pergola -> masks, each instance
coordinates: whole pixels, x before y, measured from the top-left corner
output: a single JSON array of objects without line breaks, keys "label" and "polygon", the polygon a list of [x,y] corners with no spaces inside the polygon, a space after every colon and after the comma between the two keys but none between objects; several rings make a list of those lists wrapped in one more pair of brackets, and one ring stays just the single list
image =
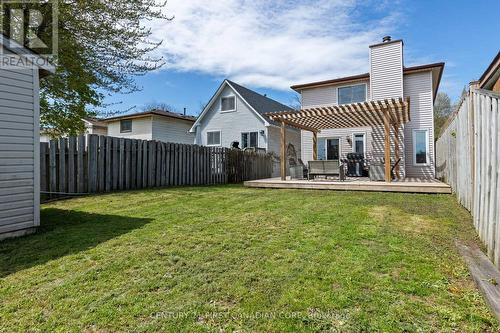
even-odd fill
[{"label": "pergola", "polygon": [[[313,134],[313,159],[317,161],[317,133],[324,129],[358,127],[372,127],[383,126],[385,138],[384,142],[385,170],[385,178],[386,182],[391,182],[391,166],[390,162],[391,126],[394,132],[395,154],[396,160],[399,159],[400,147],[399,133],[401,125],[410,121],[410,102],[409,97],[406,98],[388,99],[341,105],[321,106],[308,108],[297,111],[287,111],[265,114],[272,120],[281,124],[281,179],[286,181],[286,126],[290,126],[296,128],[312,132]],[[399,175],[399,166],[396,174]]]}]

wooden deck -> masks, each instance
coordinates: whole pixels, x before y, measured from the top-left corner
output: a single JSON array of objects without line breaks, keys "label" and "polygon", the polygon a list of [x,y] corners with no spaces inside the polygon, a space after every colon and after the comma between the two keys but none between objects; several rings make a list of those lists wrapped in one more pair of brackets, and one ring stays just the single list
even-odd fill
[{"label": "wooden deck", "polygon": [[306,180],[289,180],[283,181],[279,178],[266,179],[249,181],[244,182],[244,186],[256,188],[296,189],[336,190],[355,191],[390,192],[417,193],[444,194],[451,194],[452,191],[450,186],[437,180],[425,180],[408,178],[403,180],[392,182],[391,183],[370,181],[368,178],[350,178],[345,181],[333,180],[316,180],[312,181]]}]

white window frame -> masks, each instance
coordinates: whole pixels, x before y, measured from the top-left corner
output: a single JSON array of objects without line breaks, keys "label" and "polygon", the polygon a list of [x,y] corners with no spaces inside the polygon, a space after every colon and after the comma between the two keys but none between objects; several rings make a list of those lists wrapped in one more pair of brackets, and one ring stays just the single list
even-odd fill
[{"label": "white window frame", "polygon": [[[235,112],[237,107],[237,102],[236,95],[228,95],[226,96],[221,96],[220,99],[220,112],[222,113]],[[229,98],[233,98],[234,100],[234,109],[226,110],[222,110],[222,101],[223,99],[227,99]]]},{"label": "white window frame", "polygon": [[[413,166],[429,166],[430,164],[430,155],[429,134],[429,129],[413,129],[412,134],[412,145],[413,149],[412,154]],[[426,144],[426,163],[417,163],[416,158],[416,133],[419,132],[425,132]]]},{"label": "white window frame", "polygon": [[259,141],[260,131],[256,130],[254,131],[249,131],[241,132],[240,134],[240,138],[241,142],[240,142],[242,150],[243,148],[244,150],[243,143],[243,137],[242,139],[243,134],[257,133],[257,144],[256,148],[259,148]]},{"label": "white window frame", "polygon": [[[132,133],[133,129],[133,120],[131,119],[121,119],[119,125],[120,129],[120,133]],[[122,122],[126,122],[124,121],[129,121],[130,123],[130,130],[122,130]]]},{"label": "white window frame", "polygon": [[[206,146],[210,146],[217,147],[221,146],[222,142],[222,134],[221,130],[211,130],[206,132]],[[208,141],[208,134],[211,133],[219,133],[219,143],[217,144],[209,144]]]},{"label": "white window frame", "polygon": [[358,135],[363,135],[363,153],[366,159],[366,151],[367,139],[366,141],[367,136],[366,132],[354,132],[356,133],[352,133],[352,139],[351,137],[352,143],[352,153],[355,153],[355,136]]},{"label": "white window frame", "polygon": [[330,140],[338,139],[339,141],[339,160],[342,159],[342,138],[340,137],[325,137],[325,148],[324,146],[325,152],[325,160],[328,160],[328,146],[327,141]]},{"label": "white window frame", "polygon": [[354,86],[363,85],[365,86],[365,101],[368,101],[368,86],[366,82],[361,82],[363,83],[355,83],[347,84],[339,86],[336,87],[336,93],[337,101],[337,105],[348,105],[346,104],[340,104],[339,99],[339,89],[342,88],[350,87]]}]

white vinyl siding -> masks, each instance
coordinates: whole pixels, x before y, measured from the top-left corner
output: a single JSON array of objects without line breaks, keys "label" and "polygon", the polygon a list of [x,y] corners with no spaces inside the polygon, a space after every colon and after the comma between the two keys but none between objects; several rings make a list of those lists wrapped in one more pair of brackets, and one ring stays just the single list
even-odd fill
[{"label": "white vinyl siding", "polygon": [[[405,125],[404,134],[405,132],[406,168],[406,173],[407,177],[425,178],[435,178],[434,143],[434,131],[433,106],[432,72],[423,72],[405,75],[404,80],[404,85],[405,97],[410,97],[410,117],[411,121]],[[413,162],[413,130],[428,130],[429,153],[429,160],[427,165],[419,166],[415,166]]]},{"label": "white vinyl siding", "polygon": [[382,44],[370,48],[370,73],[371,95],[371,100],[379,100],[389,98],[397,98],[403,96],[403,60],[402,56],[403,48],[402,41],[387,44],[387,45]]},{"label": "white vinyl siding", "polygon": [[[202,120],[197,127],[196,136],[196,144],[203,145],[207,145],[207,132],[214,131],[221,131],[221,146],[229,148],[234,141],[239,142],[241,148],[241,133],[248,132],[258,132],[258,142],[259,148],[267,149],[268,141],[268,137],[266,136],[265,125],[262,119],[240,98],[236,95],[236,112],[220,112],[221,108],[221,97],[235,96],[236,94],[231,87],[226,85],[204,116]],[[260,133],[264,130],[264,136]]]},{"label": "white vinyl siding", "polygon": [[165,142],[188,144],[194,144],[194,133],[188,133],[194,122],[186,120],[155,115],[153,116],[152,131],[152,139]]},{"label": "white vinyl siding", "polygon": [[[372,142],[372,129],[369,127],[359,127],[357,128],[343,128],[322,130],[318,135],[318,140],[325,138],[340,138],[340,146],[341,158],[346,158],[346,154],[353,152],[354,141],[352,141],[353,134],[365,133],[366,158],[372,158],[371,150]],[[306,163],[309,161],[313,160],[313,152],[312,133],[307,131],[302,131],[301,135],[302,149],[301,148],[302,156],[302,160]]]},{"label": "white vinyl siding", "polygon": [[305,89],[301,91],[302,108],[306,108],[314,106],[327,105],[337,105],[338,103],[337,92],[338,88],[343,87],[347,85],[353,85],[366,84],[367,96],[370,96],[369,85],[369,80],[364,80],[352,83],[346,84],[331,85],[322,87],[318,87]]},{"label": "white vinyl siding", "polygon": [[0,239],[3,233],[7,233],[39,226],[39,177],[38,173],[39,147],[38,138],[39,134],[38,84],[38,71],[29,69],[23,70],[0,69]]}]

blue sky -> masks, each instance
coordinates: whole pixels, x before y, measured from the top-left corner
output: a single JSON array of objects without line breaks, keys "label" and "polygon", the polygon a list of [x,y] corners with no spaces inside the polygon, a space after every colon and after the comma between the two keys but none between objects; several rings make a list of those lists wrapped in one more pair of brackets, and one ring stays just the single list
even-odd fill
[{"label": "blue sky", "polygon": [[223,79],[228,78],[286,104],[293,102],[294,94],[289,85],[368,72],[368,44],[379,42],[386,33],[405,42],[405,66],[444,61],[446,65],[440,91],[447,92],[454,101],[458,98],[462,89],[470,81],[478,78],[500,49],[500,21],[498,17],[500,1],[409,1],[299,0],[270,2],[262,0],[223,0],[208,3],[204,0],[169,0],[164,13],[176,16],[172,22],[147,22],[153,31],[152,39],[165,41],[156,53],[165,58],[166,64],[161,70],[136,79],[142,90],[133,94],[109,96],[106,101],[120,104],[114,107],[123,110],[136,107],[132,111],[140,111],[146,104],[163,103],[171,105],[180,112],[186,107],[188,114],[197,115],[213,94]]}]

